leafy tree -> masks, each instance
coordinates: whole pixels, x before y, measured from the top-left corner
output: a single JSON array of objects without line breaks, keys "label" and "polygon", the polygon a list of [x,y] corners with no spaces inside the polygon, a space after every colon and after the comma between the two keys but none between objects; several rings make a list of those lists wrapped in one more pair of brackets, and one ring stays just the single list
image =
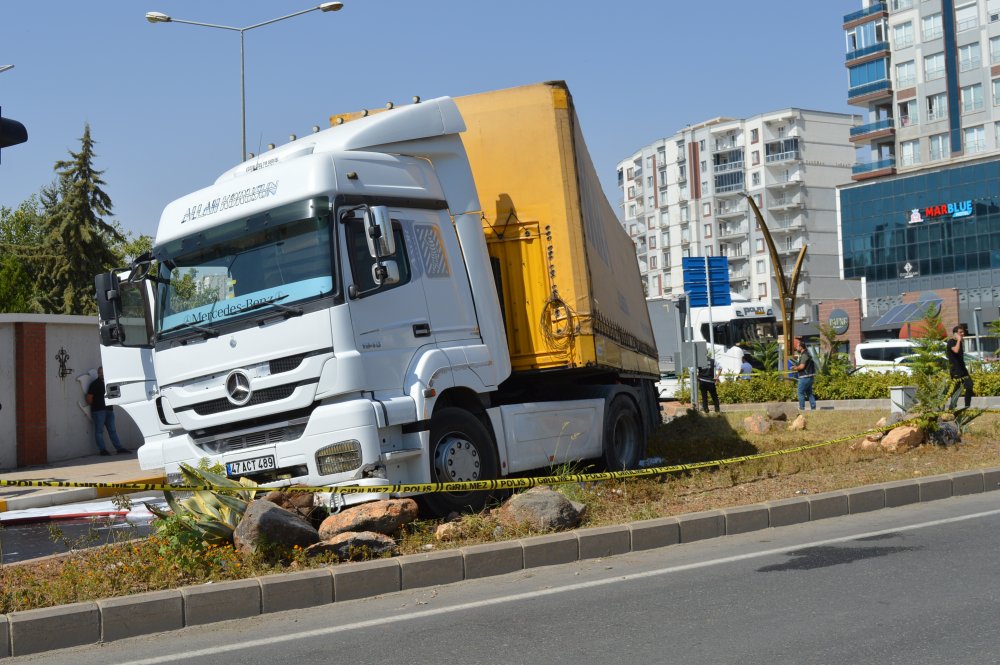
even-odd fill
[{"label": "leafy tree", "polygon": [[15,209],[0,207],[0,312],[37,312],[37,284],[47,258],[44,247],[46,228],[39,196],[34,195]]},{"label": "leafy tree", "polygon": [[112,214],[112,201],[102,188],[106,183],[102,178],[103,172],[94,168],[94,142],[91,137],[89,124],[85,124],[79,152],[70,151],[71,159],[56,161],[55,168],[59,177],[58,184],[42,192],[42,203],[46,213],[49,231],[46,240],[47,253],[53,256],[46,269],[39,301],[46,312],[70,314],[95,313],[93,276],[114,267],[118,260],[113,248],[116,243],[125,243],[125,238],[115,226],[103,219]]}]

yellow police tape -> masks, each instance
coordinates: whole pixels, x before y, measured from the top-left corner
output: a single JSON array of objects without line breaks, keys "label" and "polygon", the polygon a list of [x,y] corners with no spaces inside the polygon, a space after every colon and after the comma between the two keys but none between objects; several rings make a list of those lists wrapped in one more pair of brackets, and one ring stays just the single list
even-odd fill
[{"label": "yellow police tape", "polygon": [[[908,420],[891,425],[870,429],[860,433],[816,443],[808,444],[786,449],[718,460],[632,470],[524,478],[508,478],[492,480],[434,483],[361,486],[301,486],[264,488],[309,492],[327,492],[340,494],[389,493],[393,494],[416,493],[485,491],[519,489],[525,489],[541,485],[551,485],[603,481],[658,476],[673,473],[741,463],[807,451],[859,438],[871,434],[885,432],[914,421]],[[110,483],[45,480],[0,480],[0,487],[98,488],[131,491],[245,491],[254,488],[216,485],[177,485],[146,483]],[[978,414],[990,410],[971,410]]]}]

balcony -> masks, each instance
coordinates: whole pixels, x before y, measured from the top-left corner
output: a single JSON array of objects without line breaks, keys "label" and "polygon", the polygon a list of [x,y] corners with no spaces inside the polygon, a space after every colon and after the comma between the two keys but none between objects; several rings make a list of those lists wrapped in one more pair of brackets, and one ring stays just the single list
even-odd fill
[{"label": "balcony", "polygon": [[729,277],[729,281],[732,282],[747,281],[750,277],[750,272],[746,268],[738,270],[730,270]]},{"label": "balcony", "polygon": [[881,42],[862,48],[853,50],[846,53],[846,66],[852,66],[862,64],[865,62],[883,57],[889,54],[890,47],[888,42]]},{"label": "balcony", "polygon": [[803,204],[803,197],[798,194],[793,194],[789,195],[769,196],[767,203],[767,208],[770,210],[782,210],[797,207],[801,207]]},{"label": "balcony", "polygon": [[722,224],[719,228],[719,239],[725,239],[740,236],[745,236],[748,232],[748,224],[745,222],[742,223],[734,224]]},{"label": "balcony", "polygon": [[771,221],[768,227],[772,234],[785,233],[790,233],[802,230],[804,226],[804,219],[802,215],[787,215],[785,216],[775,216]]},{"label": "balcony", "polygon": [[714,173],[719,173],[731,171],[742,170],[744,166],[744,162],[741,160],[739,161],[735,161],[724,163],[714,164],[713,169]]},{"label": "balcony", "polygon": [[882,80],[856,86],[849,89],[848,94],[848,102],[851,104],[862,104],[879,99],[891,97],[892,93],[890,82],[889,80]]},{"label": "balcony", "polygon": [[852,167],[852,180],[861,180],[895,173],[895,157],[888,157],[868,163],[861,163],[857,164]]},{"label": "balcony", "polygon": [[884,118],[877,121],[863,125],[852,127],[850,131],[850,139],[852,142],[857,141],[867,141],[893,135],[895,131],[895,122],[894,118]]},{"label": "balcony", "polygon": [[870,18],[878,16],[888,16],[888,8],[884,2],[877,2],[861,10],[850,13],[844,16],[843,23],[844,30]]},{"label": "balcony", "polygon": [[715,193],[717,197],[728,197],[743,195],[745,183],[741,182],[732,184],[724,185],[715,188]]},{"label": "balcony", "polygon": [[768,178],[765,186],[769,188],[787,188],[797,186],[802,184],[802,176],[798,173],[793,173],[772,178]]},{"label": "balcony", "polygon": [[716,217],[720,219],[744,215],[748,210],[745,202],[734,203],[730,203],[717,205],[716,212]]},{"label": "balcony", "polygon": [[906,10],[912,8],[914,4],[914,0],[890,0],[890,7],[892,12],[896,12]]},{"label": "balcony", "polygon": [[766,164],[774,164],[782,162],[801,160],[801,156],[799,150],[792,150],[783,152],[766,155],[765,160]]},{"label": "balcony", "polygon": [[803,241],[800,239],[793,242],[782,243],[776,246],[776,250],[779,255],[794,254],[798,253],[804,245]]}]

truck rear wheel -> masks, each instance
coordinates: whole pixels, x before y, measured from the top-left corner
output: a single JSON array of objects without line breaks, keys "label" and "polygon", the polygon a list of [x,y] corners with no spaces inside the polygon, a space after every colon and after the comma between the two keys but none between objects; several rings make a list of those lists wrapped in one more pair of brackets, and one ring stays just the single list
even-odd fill
[{"label": "truck rear wheel", "polygon": [[603,446],[605,467],[611,471],[616,471],[636,468],[645,451],[645,444],[642,421],[635,403],[624,395],[618,395],[611,402],[605,417],[604,438]]},{"label": "truck rear wheel", "polygon": [[[482,422],[466,410],[454,407],[447,407],[441,409],[432,416],[429,448],[432,482],[448,482],[490,480],[497,479],[499,466],[492,438]],[[451,493],[437,492],[423,495],[420,500],[433,514],[446,517],[450,512],[477,511],[483,508],[491,495],[487,490]]]}]

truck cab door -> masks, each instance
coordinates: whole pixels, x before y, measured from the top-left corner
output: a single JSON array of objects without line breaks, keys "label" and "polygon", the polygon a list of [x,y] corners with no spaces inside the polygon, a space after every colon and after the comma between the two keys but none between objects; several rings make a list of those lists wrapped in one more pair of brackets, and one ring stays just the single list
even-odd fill
[{"label": "truck cab door", "polygon": [[341,225],[343,242],[346,248],[343,272],[349,295],[349,304],[356,348],[363,358],[367,377],[366,388],[373,391],[387,390],[400,391],[412,359],[418,348],[435,343],[423,287],[413,255],[412,234],[403,228],[410,223],[400,211],[392,210],[391,214],[395,252],[382,258],[395,264],[399,280],[391,284],[378,285],[373,270],[377,263],[370,253],[365,227],[360,216],[347,217]]},{"label": "truck cab door", "polygon": [[[160,433],[160,421],[155,403],[156,385],[153,363],[153,295],[152,282],[145,280],[130,283],[123,281],[119,284],[121,339],[116,343],[109,343],[102,339],[101,356],[104,370],[107,404],[121,407],[133,420],[145,439]],[[118,277],[124,280],[128,273],[123,273]]]}]

